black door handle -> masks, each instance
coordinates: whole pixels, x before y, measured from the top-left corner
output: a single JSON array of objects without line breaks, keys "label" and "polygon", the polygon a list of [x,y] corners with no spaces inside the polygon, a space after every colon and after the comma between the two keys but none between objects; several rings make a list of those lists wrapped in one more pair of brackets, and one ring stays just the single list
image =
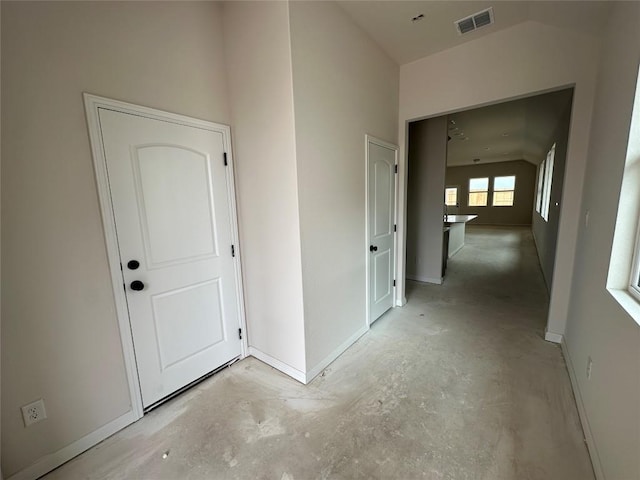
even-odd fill
[{"label": "black door handle", "polygon": [[145,286],[143,282],[139,280],[136,280],[132,282],[131,281],[130,288],[135,291],[139,291],[143,290]]},{"label": "black door handle", "polygon": [[136,260],[130,260],[127,264],[128,269],[132,270],[136,270],[138,267],[139,269],[140,263]]},{"label": "black door handle", "polygon": [[374,252],[378,250],[378,247],[373,245],[370,245],[370,252]]}]

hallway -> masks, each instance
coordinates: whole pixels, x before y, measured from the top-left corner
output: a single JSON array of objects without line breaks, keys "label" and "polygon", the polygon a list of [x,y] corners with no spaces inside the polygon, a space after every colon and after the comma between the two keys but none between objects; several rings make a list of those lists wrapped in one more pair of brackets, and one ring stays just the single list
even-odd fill
[{"label": "hallway", "polygon": [[451,260],[442,286],[409,282],[407,306],[387,312],[372,329],[307,387],[252,358],[244,359],[182,395],[45,477],[49,479],[266,479],[289,480],[377,478],[381,479],[522,480],[590,480],[593,476],[565,364],[559,347],[543,340],[548,299],[529,228],[469,227],[466,246]]}]

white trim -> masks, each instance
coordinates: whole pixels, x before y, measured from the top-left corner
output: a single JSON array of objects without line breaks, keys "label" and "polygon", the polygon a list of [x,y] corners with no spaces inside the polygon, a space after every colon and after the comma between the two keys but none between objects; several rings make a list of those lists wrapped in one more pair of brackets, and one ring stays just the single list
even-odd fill
[{"label": "white trim", "polygon": [[[369,145],[372,144],[394,151],[394,167],[399,169],[399,147],[395,145],[368,134],[365,134],[365,244],[364,248],[365,254],[365,266],[366,286],[365,290],[366,294],[365,299],[365,323],[367,330],[372,323],[370,320],[370,263],[371,256],[368,249],[370,244],[369,213]],[[394,265],[391,273],[394,279],[398,280],[398,264],[397,260],[398,252],[397,232],[394,232],[393,239],[393,259]],[[398,204],[399,176],[399,172],[394,175],[395,188],[394,195],[394,224],[397,225],[398,221],[398,215],[397,210]],[[393,286],[393,294],[392,307],[398,305],[399,299],[399,291],[397,286]]]},{"label": "white trim", "polygon": [[[241,357],[247,356],[247,337],[242,285],[242,274],[240,260],[240,250],[237,220],[237,214],[232,152],[229,126],[219,124],[159,110],[83,93],[92,154],[104,232],[117,316],[123,352],[132,410],[128,423],[119,424],[119,429],[143,417],[143,405],[135,357],[133,342],[125,293],[122,286],[121,262],[115,224],[115,217],[113,212],[99,117],[100,108],[220,133],[223,139],[223,145],[227,155],[227,192],[232,216],[231,235],[238,252],[234,260],[238,307],[239,325],[244,334],[241,346]],[[99,429],[84,438],[97,443],[107,437],[99,434],[104,429]],[[109,435],[115,433],[107,429]],[[58,466],[51,464],[51,468]]]},{"label": "white trim", "polygon": [[547,331],[545,333],[545,340],[549,342],[560,344],[563,342],[563,335]]},{"label": "white trim", "polygon": [[[424,283],[438,284],[439,285],[443,283],[443,277],[425,277],[414,275],[409,275],[410,274],[406,275],[407,279]],[[404,300],[406,304],[406,297]]]},{"label": "white trim", "polygon": [[407,300],[404,296],[400,298],[396,301],[396,306],[402,307],[403,306],[407,304]]},{"label": "white trim", "polygon": [[35,463],[6,479],[8,480],[34,480],[44,475],[92,447],[101,441],[105,439],[139,419],[134,410],[130,411],[112,421],[96,430],[53,453],[42,457]]},{"label": "white trim", "polygon": [[563,336],[559,334],[562,352],[564,357],[575,398],[579,416],[585,436],[586,442],[594,472],[597,480],[605,480],[605,477],[600,458],[591,429],[582,397],[576,375],[566,342]]},{"label": "white trim", "polygon": [[84,93],[85,107],[97,187],[104,231],[106,247],[118,322],[129,389],[130,398],[135,416],[134,421],[143,416],[143,406],[138,376],[133,343],[130,327],[127,303],[124,290],[122,288],[122,277],[120,266],[119,248],[117,238],[115,224],[115,217],[111,205],[105,154],[102,147],[103,143],[102,134],[99,121],[99,107],[117,107],[118,101],[113,104],[106,100]]},{"label": "white trim", "polygon": [[306,372],[306,381],[303,383],[309,383],[319,374],[342,354],[369,330],[369,326],[365,325],[356,332],[314,367]]},{"label": "white trim", "polygon": [[248,355],[252,356],[264,363],[276,369],[303,384],[307,384],[305,373],[273,357],[252,346],[249,346],[248,351]]},{"label": "white trim", "polygon": [[452,252],[448,253],[448,258],[451,258],[457,253],[464,247],[464,243],[461,245],[456,249]]}]

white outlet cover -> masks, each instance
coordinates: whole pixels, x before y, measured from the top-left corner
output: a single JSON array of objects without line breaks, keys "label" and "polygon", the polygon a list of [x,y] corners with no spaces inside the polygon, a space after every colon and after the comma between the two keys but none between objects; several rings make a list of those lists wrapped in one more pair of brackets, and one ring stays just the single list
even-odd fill
[{"label": "white outlet cover", "polygon": [[43,420],[47,418],[44,403],[42,399],[39,399],[35,401],[22,407],[21,408],[24,423],[26,427]]}]

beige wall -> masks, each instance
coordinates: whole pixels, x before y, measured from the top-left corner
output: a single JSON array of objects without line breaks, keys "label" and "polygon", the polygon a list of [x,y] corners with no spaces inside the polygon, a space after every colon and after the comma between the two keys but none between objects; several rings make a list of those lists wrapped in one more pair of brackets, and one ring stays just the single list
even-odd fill
[{"label": "beige wall", "polygon": [[[6,477],[90,433],[131,409],[104,241],[82,99],[83,91],[227,124],[230,120],[223,63],[222,28],[218,6],[212,3],[94,2],[2,2],[2,200],[2,469]],[[19,407],[40,397],[45,401],[48,419],[27,429],[23,426]]]},{"label": "beige wall", "polygon": [[[539,213],[532,209],[532,230],[540,263],[547,287],[550,293],[552,286],[559,227],[562,201],[562,197],[565,180],[565,172],[571,116],[571,105],[569,105],[560,120],[547,146],[549,150],[556,144],[554,160],[554,169],[552,177],[552,185],[548,221],[545,221]],[[572,182],[573,178],[568,177],[566,182]]]},{"label": "beige wall", "polygon": [[300,235],[296,165],[295,139],[288,4],[284,2],[227,2],[224,7],[225,45],[233,120],[232,130],[237,168],[237,189],[249,344],[256,355],[265,354],[297,370],[300,377],[306,371]]},{"label": "beige wall", "polygon": [[407,240],[406,271],[407,278],[424,282],[441,283],[442,277],[444,194],[447,151],[447,116],[442,116],[432,119],[411,123],[409,128],[407,214]]},{"label": "beige wall", "polygon": [[[448,167],[446,171],[446,186],[457,186],[459,207],[455,208],[449,207],[448,213],[475,214],[479,217],[473,220],[473,224],[501,225],[531,225],[532,213],[535,192],[536,168],[532,163],[522,160],[517,161],[501,162],[475,165]],[[492,207],[493,178],[497,176],[509,176],[516,175],[516,189],[514,195],[514,205],[510,207]],[[489,205],[485,207],[468,207],[468,196],[469,178],[489,177]]]},{"label": "beige wall", "polygon": [[[529,21],[402,66],[400,73],[400,147],[401,191],[405,190],[406,178],[404,173],[406,122],[413,119],[425,118],[528,95],[532,93],[575,84],[574,107],[567,163],[567,175],[572,180],[565,185],[563,196],[563,214],[560,222],[556,271],[549,315],[549,328],[551,332],[564,333],[573,268],[573,254],[575,246],[593,99],[600,45],[597,38]],[[404,219],[400,218],[398,241],[404,244]],[[405,199],[400,198],[402,212]],[[404,292],[404,284],[398,286]]]},{"label": "beige wall", "polygon": [[[614,299],[606,289],[609,260],[628,143],[632,109],[640,106],[633,104],[640,57],[640,4],[636,2],[621,2],[615,5],[607,30],[594,111],[587,168],[576,251],[575,271],[565,339],[569,362],[574,366],[577,383],[576,398],[583,403],[592,454],[600,478],[623,480],[640,478],[638,455],[640,451],[640,325]],[[626,160],[632,167],[631,176],[637,178],[638,140],[636,136],[635,155]],[[638,203],[630,216],[619,220],[622,228],[637,222]],[[592,377],[587,381],[586,368],[589,356],[593,361]],[[584,221],[586,211],[590,211],[588,227]],[[635,192],[639,188],[636,179]]]},{"label": "beige wall", "polygon": [[397,142],[398,66],[332,2],[292,2],[290,6],[294,96],[303,274],[307,371],[312,371],[341,346],[353,339],[365,325],[365,262],[367,253],[365,247],[365,133],[393,143]]}]

